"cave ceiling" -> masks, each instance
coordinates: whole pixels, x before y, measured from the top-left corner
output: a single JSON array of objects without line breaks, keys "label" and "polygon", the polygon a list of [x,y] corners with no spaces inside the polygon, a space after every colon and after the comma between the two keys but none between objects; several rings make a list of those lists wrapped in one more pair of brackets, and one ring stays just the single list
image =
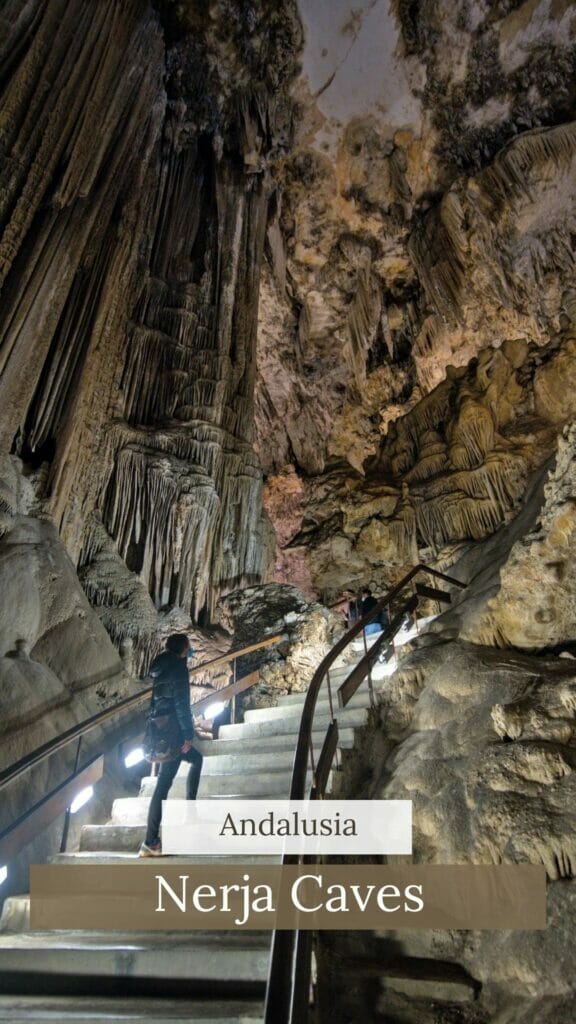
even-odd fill
[{"label": "cave ceiling", "polygon": [[[329,3],[299,1],[305,37],[300,72],[292,88],[298,111],[293,149],[276,167],[277,191],[269,225],[260,294],[256,414],[257,446],[267,479],[265,503],[276,523],[286,497],[281,549],[277,553],[276,572],[309,587],[326,585],[332,594],[343,584],[342,571],[321,575],[302,538],[332,537],[332,558],[348,567],[355,583],[368,576],[381,583],[373,562],[392,567],[405,559],[390,547],[373,560],[367,542],[362,554],[346,529],[345,494],[369,488],[373,516],[386,521],[386,503],[373,502],[374,472],[396,441],[393,426],[444,382],[448,367],[464,368],[484,350],[511,342],[546,348],[558,334],[563,292],[572,286],[575,197],[573,116],[576,12],[572,3],[403,2]],[[444,529],[453,542],[473,537],[464,512],[459,527]],[[386,482],[397,498],[409,482],[396,472]],[[411,551],[431,551],[428,537],[418,528]],[[293,524],[293,540],[285,540],[286,520]],[[494,521],[502,522],[502,507],[493,506]],[[498,414],[491,409],[492,426],[497,429]]]},{"label": "cave ceiling", "polygon": [[[561,0],[373,0],[352,5],[341,0],[180,0],[113,0],[87,5],[81,0],[9,0],[0,23],[0,288],[0,423],[3,545],[23,515],[52,521],[88,598],[115,644],[144,643],[160,617],[179,609],[183,623],[214,623],[222,596],[260,581],[286,581],[329,596],[369,578],[379,586],[418,556],[448,561],[463,543],[482,540],[517,513],[530,478],[551,458],[574,411],[574,242],[576,238],[575,5]],[[14,496],[24,482],[35,498],[22,508]]]}]

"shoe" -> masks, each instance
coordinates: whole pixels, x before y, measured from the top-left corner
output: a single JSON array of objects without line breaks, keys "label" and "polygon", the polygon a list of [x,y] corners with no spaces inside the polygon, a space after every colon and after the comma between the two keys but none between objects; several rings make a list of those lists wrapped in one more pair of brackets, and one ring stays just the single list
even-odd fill
[{"label": "shoe", "polygon": [[148,844],[142,842],[139,854],[139,858],[158,857],[162,857],[162,848],[160,842]]}]

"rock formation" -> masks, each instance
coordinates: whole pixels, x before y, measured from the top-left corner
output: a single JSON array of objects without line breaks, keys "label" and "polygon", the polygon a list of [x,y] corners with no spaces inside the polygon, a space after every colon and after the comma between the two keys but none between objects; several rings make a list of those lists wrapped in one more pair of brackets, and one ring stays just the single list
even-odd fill
[{"label": "rock formation", "polygon": [[259,682],[239,698],[239,706],[244,709],[276,705],[281,694],[306,691],[315,670],[343,631],[344,621],[341,614],[329,610],[319,604],[306,602],[299,591],[287,585],[268,584],[234,592],[222,600],[222,618],[233,633],[236,647],[247,646],[258,641],[264,636],[280,635],[282,639],[280,644],[243,656],[238,663],[238,675],[245,675],[258,669],[260,674]]},{"label": "rock formation", "polygon": [[[522,352],[522,343],[546,348],[558,332],[563,291],[573,286],[574,172],[574,126],[571,120],[573,41],[573,12],[570,4],[389,4],[386,11],[367,4],[352,15],[345,4],[336,4],[329,20],[302,4],[306,36],[302,76],[297,85],[302,111],[294,152],[282,163],[282,187],[268,249],[269,271],[263,276],[256,406],[258,447],[271,490],[281,491],[286,465],[294,466],[302,482],[302,524],[322,525],[322,540],[330,533],[333,548],[319,564],[302,549],[298,526],[288,544],[299,552],[318,591],[342,590],[348,581],[336,569],[327,575],[324,563],[340,556],[356,580],[381,577],[368,557],[373,546],[387,547],[377,523],[362,550],[338,523],[347,491],[373,493],[373,459],[383,452],[411,411],[443,384],[448,365],[461,370],[485,348]],[[502,493],[492,503],[484,487],[475,528],[458,530],[448,522],[447,533],[478,537],[482,513],[493,526],[502,521]],[[557,422],[564,417],[557,391],[546,413],[543,393],[536,414]],[[438,437],[426,438],[429,471],[441,456]],[[464,414],[471,420],[465,442],[488,425],[476,425],[476,407],[471,403]],[[418,545],[425,552],[438,529],[423,523]],[[334,494],[334,500],[319,510],[318,491]],[[403,473],[396,469],[390,482],[400,494]],[[444,510],[450,522],[454,499],[447,496]],[[477,491],[462,499],[471,506]]]},{"label": "rock formation", "polygon": [[[576,124],[574,119],[576,10],[568,0],[367,0],[358,6],[313,0],[7,0],[0,15],[0,611],[0,699],[4,764],[125,694],[170,631],[189,631],[201,661],[277,630],[286,636],[279,648],[245,662],[261,668],[261,680],[244,704],[272,704],[280,693],[303,689],[341,626],[325,605],[363,582],[382,590],[420,559],[449,569],[470,584],[461,601],[438,618],[431,634],[391,680],[383,714],[356,753],[366,794],[414,797],[417,856],[429,860],[538,860],[548,868],[553,918],[540,964],[531,939],[448,936],[443,954],[481,983],[486,1000],[461,1021],[521,1024],[529,1019],[569,1021],[563,1002],[575,979],[565,956],[575,858],[571,798],[574,751],[574,462],[576,395]],[[36,793],[69,767],[70,758],[33,778]],[[375,1002],[370,1011],[418,1020],[417,1011]],[[439,939],[412,941],[414,955],[433,956]],[[15,790],[1,813],[16,817],[24,794]],[[506,985],[516,1000],[510,1014],[500,993]]]},{"label": "rock formation", "polygon": [[120,0],[105,5],[59,0],[51,5],[12,3],[4,14],[3,143],[4,152],[0,246],[4,302],[0,330],[3,446],[21,459],[26,472],[40,469],[39,509],[54,520],[89,597],[115,643],[146,638],[155,625],[155,608],[180,607],[192,622],[210,622],[219,593],[260,578],[266,566],[268,528],[261,509],[261,473],[252,446],[258,288],[271,186],[270,163],[290,140],[292,108],[286,93],[299,43],[300,24],[290,4],[281,13],[264,3],[251,22],[243,5],[213,3],[202,19],[192,5],[159,5]]}]

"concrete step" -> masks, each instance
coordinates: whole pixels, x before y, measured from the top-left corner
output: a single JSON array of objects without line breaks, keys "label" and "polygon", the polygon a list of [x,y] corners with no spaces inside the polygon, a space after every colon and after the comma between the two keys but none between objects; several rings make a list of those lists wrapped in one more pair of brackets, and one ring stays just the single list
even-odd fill
[{"label": "concrete step", "polygon": [[[278,699],[278,707],[285,707],[295,705],[303,706],[306,697],[307,691],[302,691],[281,695]],[[332,694],[335,695],[338,688],[344,680],[349,674],[349,670],[335,678],[331,677]],[[323,684],[318,697],[318,702],[328,700],[326,684]],[[358,692],[369,687],[367,678],[360,686]]]},{"label": "concrete step", "polygon": [[[279,750],[261,751],[259,747],[254,751],[247,750],[245,744],[243,749],[236,753],[222,753],[204,759],[202,770],[202,776],[211,775],[234,775],[245,772],[272,771],[284,771],[292,768],[294,757],[294,750],[288,747]],[[190,766],[186,762],[182,762],[176,777],[186,777]]]},{"label": "concrete step", "polygon": [[[371,674],[373,687],[376,692],[381,687],[382,681],[390,676],[395,670],[397,666],[397,659],[393,657],[387,662],[377,663],[373,666]],[[295,706],[302,710],[306,695],[306,691],[281,695],[277,707],[286,709],[290,707]],[[331,675],[332,692],[335,708],[338,703],[337,690],[350,673],[350,669],[346,671],[334,679]],[[362,695],[369,693],[369,681],[367,675],[365,680],[360,684],[352,700],[359,699],[355,705],[350,702],[346,707],[357,706],[362,702]],[[326,685],[323,685],[318,698],[316,707],[325,709],[329,704]]]},{"label": "concrete step", "polygon": [[412,1001],[422,1001],[426,1003],[460,1003],[471,1002],[476,999],[482,985],[468,973],[460,964],[426,957],[404,957],[391,958],[384,968],[381,962],[376,959],[348,963],[348,969],[351,977],[371,977],[379,979],[383,992],[383,999],[379,1007],[383,1013],[386,1009],[386,993],[393,993],[408,997]]},{"label": "concrete step", "polygon": [[[293,756],[295,748],[295,733],[277,733],[260,737],[256,745],[250,745],[241,737],[220,738],[215,740],[198,743],[198,748],[205,758],[204,764],[207,768],[208,759],[223,754],[245,754],[249,752],[260,753],[277,752],[289,750]],[[351,748],[354,743],[354,732],[352,727],[346,727],[341,724],[339,736],[340,740],[340,746],[344,748]],[[321,747],[325,734],[325,730],[313,732],[313,741],[315,748]]]},{"label": "concrete step", "polygon": [[[291,765],[288,769],[271,771],[267,769],[254,772],[243,772],[241,768],[234,774],[202,774],[198,792],[198,799],[224,798],[228,796],[232,788],[235,798],[254,798],[267,797],[288,798],[292,776]],[[186,799],[186,775],[177,775],[168,794],[168,799]],[[151,797],[155,789],[156,779],[151,777],[142,778],[140,793],[140,797]],[[309,772],[309,783],[313,781]]]},{"label": "concrete step", "polygon": [[269,963],[270,933],[233,931],[225,932],[139,932],[55,931],[0,935],[0,975],[33,970],[34,974],[107,978],[124,977],[147,979],[177,979],[189,982],[200,981],[213,984],[236,982],[265,982]]},{"label": "concrete step", "polygon": [[[89,837],[88,843],[97,848],[70,853],[59,854],[50,859],[50,863],[71,866],[82,866],[134,864],[146,869],[157,867],[160,860],[151,858],[139,859],[138,852],[145,833],[144,827],[87,826]],[[0,917],[0,934],[13,934],[28,931],[30,927],[30,898],[29,894],[6,897]],[[224,855],[212,855],[210,860],[214,865],[275,864],[280,863],[280,855],[267,855],[228,854]],[[165,861],[170,867],[182,865],[189,867],[197,864],[202,865],[206,863],[206,855],[169,856]],[[130,852],[118,852],[109,845],[116,840],[120,832],[129,834],[128,838],[130,847]]]},{"label": "concrete step", "polygon": [[[247,741],[257,741],[260,737],[273,735],[292,734],[293,749],[295,748],[300,718],[296,716],[282,716],[277,718],[253,721],[231,725],[222,726],[219,734],[226,738],[243,739]],[[362,707],[336,711],[336,716],[340,726],[350,728],[359,727],[365,723],[367,716],[367,709]],[[330,723],[330,717],[322,712],[314,718],[314,726],[316,731],[325,733]]]},{"label": "concrete step", "polygon": [[21,932],[29,929],[30,923],[30,899],[28,895],[9,896],[5,900],[2,909],[2,913],[0,917],[0,933],[7,932]]},{"label": "concrete step", "polygon": [[0,995],[0,1020],[9,1024],[60,1022],[64,1024],[107,1024],[141,1024],[168,1024],[175,1021],[184,1021],[188,1024],[262,1024],[263,1006],[261,1002],[246,1001],[204,1000],[145,998],[111,998],[72,996],[30,996]]},{"label": "concrete step", "polygon": [[[157,863],[157,859],[149,858],[140,859],[132,853],[120,853],[113,851],[94,852],[90,851],[79,851],[74,853],[60,854],[51,859],[50,863],[70,865],[118,865],[137,862],[138,866],[150,866]],[[212,854],[210,858],[210,863],[216,866],[253,864],[255,865],[280,863],[280,855]],[[182,865],[187,867],[206,864],[206,855],[169,855],[169,861],[166,865],[171,867]],[[29,898],[22,896],[18,898],[23,900]]]},{"label": "concrete step", "polygon": [[[246,711],[244,717],[244,723],[277,719],[282,718],[301,718],[304,701],[304,694],[301,700],[276,706],[254,709]],[[370,693],[367,680],[361,686],[348,703],[346,708],[368,707],[370,703]],[[328,715],[330,711],[330,702],[327,694],[321,693],[316,701],[316,715]],[[332,691],[334,709],[338,709],[337,688]]]},{"label": "concrete step", "polygon": [[96,853],[132,854],[137,852],[145,838],[146,824],[143,822],[137,825],[120,825],[116,824],[94,825],[86,825],[82,827],[79,844],[79,852],[91,854]]},{"label": "concrete step", "polygon": [[474,985],[470,982],[450,979],[432,978],[403,977],[400,975],[386,974],[382,979],[383,988],[409,997],[414,1000],[423,999],[427,1001],[457,1003],[474,1001],[476,997]]},{"label": "concrete step", "polygon": [[[142,822],[134,825],[128,824],[86,825],[81,831],[79,852],[74,854],[58,855],[53,862],[59,863],[62,857],[85,858],[91,863],[122,863],[134,857],[145,838],[145,816]],[[215,863],[235,863],[234,858],[215,858]],[[196,859],[193,855],[182,859],[187,863],[194,863]],[[261,863],[274,863],[276,860],[264,857]],[[180,858],[170,858],[170,864],[179,862]],[[201,856],[197,862],[204,863],[206,858]],[[253,863],[259,863],[261,858],[255,857]],[[71,863],[82,863],[82,861],[74,859]],[[245,858],[246,862],[251,862],[249,858]],[[242,858],[237,862],[244,863]]]},{"label": "concrete step", "polygon": [[[121,798],[114,801],[112,811],[111,826],[145,826],[147,822],[148,809],[150,801],[150,797],[138,797],[134,798]],[[231,795],[226,793],[219,796],[215,794],[210,799],[219,799],[227,801],[238,799],[266,799],[266,795],[237,794]],[[288,793],[277,795],[277,799],[287,799]]]}]

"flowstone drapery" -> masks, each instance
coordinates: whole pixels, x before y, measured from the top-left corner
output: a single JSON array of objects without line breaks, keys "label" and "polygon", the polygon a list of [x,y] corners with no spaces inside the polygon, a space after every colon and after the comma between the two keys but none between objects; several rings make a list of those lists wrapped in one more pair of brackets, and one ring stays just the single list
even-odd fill
[{"label": "flowstone drapery", "polygon": [[5,11],[2,143],[4,148],[0,213],[0,261],[3,302],[0,320],[0,438],[29,471],[38,472],[41,514],[53,517],[90,599],[115,642],[143,637],[154,627],[154,610],[176,605],[195,623],[211,621],[219,593],[259,580],[267,566],[269,528],[262,512],[260,467],[252,445],[258,291],[272,182],[269,163],[290,141],[292,106],[286,95],[301,37],[295,8],[289,4],[280,13],[264,2],[249,15],[244,4],[211,3],[200,20],[193,5],[152,4],[126,0],[87,5],[77,0],[15,2]]}]

